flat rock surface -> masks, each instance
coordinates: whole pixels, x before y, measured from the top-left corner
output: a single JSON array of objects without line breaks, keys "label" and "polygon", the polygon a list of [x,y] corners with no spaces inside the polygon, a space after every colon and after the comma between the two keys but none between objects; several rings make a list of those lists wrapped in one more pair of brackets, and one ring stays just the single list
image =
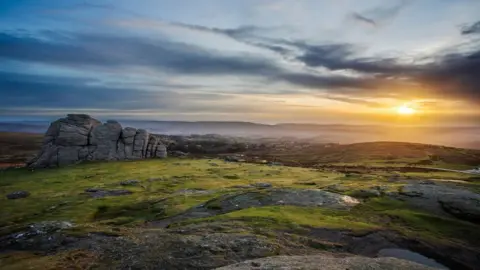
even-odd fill
[{"label": "flat rock surface", "polygon": [[356,199],[350,196],[333,193],[318,189],[266,189],[268,190],[249,191],[241,193],[225,195],[209,201],[204,204],[194,207],[181,214],[166,219],[153,222],[153,226],[165,227],[173,223],[194,218],[203,218],[240,210],[252,207],[257,207],[277,205],[286,205],[312,207],[322,207],[338,209],[347,209],[361,203]]},{"label": "flat rock surface", "polygon": [[480,194],[464,189],[457,188],[436,184],[408,184],[401,189],[400,194],[403,195],[403,199],[418,206],[437,213],[441,213],[443,211],[457,217],[458,218],[475,222],[480,222]]},{"label": "flat rock surface", "polygon": [[271,270],[275,269],[284,270],[317,270],[321,269],[330,270],[416,270],[423,270],[436,269],[412,262],[393,258],[372,258],[356,256],[341,258],[325,255],[311,255],[309,256],[280,256],[270,257],[247,261],[228,266],[217,268],[219,270]]},{"label": "flat rock surface", "polygon": [[228,212],[253,207],[276,205],[311,206],[316,206],[334,208],[348,208],[356,205],[360,202],[352,197],[329,192],[318,189],[271,189],[267,191],[255,191],[221,197],[216,200],[223,212]]}]

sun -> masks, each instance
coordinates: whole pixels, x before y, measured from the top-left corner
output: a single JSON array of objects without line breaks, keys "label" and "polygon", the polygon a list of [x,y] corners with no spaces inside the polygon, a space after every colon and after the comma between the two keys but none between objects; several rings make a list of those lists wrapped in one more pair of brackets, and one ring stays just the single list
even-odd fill
[{"label": "sun", "polygon": [[403,105],[397,108],[397,113],[401,115],[411,115],[416,113],[416,110],[410,107],[406,104]]}]

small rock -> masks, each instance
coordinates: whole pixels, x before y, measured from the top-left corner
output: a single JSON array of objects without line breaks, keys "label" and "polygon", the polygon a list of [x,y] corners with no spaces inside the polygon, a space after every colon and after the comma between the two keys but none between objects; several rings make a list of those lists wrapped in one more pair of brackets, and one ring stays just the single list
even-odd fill
[{"label": "small rock", "polygon": [[128,180],[120,182],[120,185],[125,186],[132,186],[140,183],[140,181],[139,180],[131,179],[133,180]]},{"label": "small rock", "polygon": [[109,196],[116,196],[129,195],[133,193],[132,191],[126,190],[107,190],[95,188],[89,188],[85,190],[91,197],[96,198],[101,198]]},{"label": "small rock", "polygon": [[233,185],[235,186],[231,186],[231,188],[243,188],[241,189],[246,188],[252,188],[255,186],[249,185]]},{"label": "small rock", "polygon": [[420,181],[419,184],[430,185],[435,185],[436,183],[434,181],[430,180],[422,180],[424,181]]},{"label": "small rock", "polygon": [[195,189],[182,189],[177,191],[173,194],[190,195],[205,195],[210,194],[216,192],[213,190]]},{"label": "small rock", "polygon": [[316,182],[311,181],[307,181],[305,182],[299,182],[296,184],[305,185],[316,185]]},{"label": "small rock", "polygon": [[16,199],[25,198],[29,196],[31,194],[27,191],[15,191],[6,195],[7,199]]},{"label": "small rock", "polygon": [[84,190],[86,191],[85,192],[91,193],[96,192],[102,191],[102,189],[98,188],[88,188]]},{"label": "small rock", "polygon": [[254,183],[253,186],[257,188],[271,188],[272,186],[273,185],[269,183],[265,183],[259,182],[258,183]]},{"label": "small rock", "polygon": [[259,267],[262,265],[260,263],[256,262],[251,262],[251,266],[254,267]]},{"label": "small rock", "polygon": [[245,161],[242,156],[226,156],[224,159],[225,161],[230,162],[243,162]]}]

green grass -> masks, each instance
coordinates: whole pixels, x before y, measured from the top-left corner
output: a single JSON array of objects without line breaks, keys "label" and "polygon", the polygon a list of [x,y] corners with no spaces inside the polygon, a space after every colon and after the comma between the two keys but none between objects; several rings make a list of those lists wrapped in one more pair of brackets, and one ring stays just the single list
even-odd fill
[{"label": "green grass", "polygon": [[[139,161],[83,164],[55,169],[46,169],[31,171],[24,169],[0,171],[0,206],[2,210],[0,222],[0,226],[24,224],[44,220],[68,220],[78,223],[105,222],[109,219],[113,219],[134,222],[142,222],[162,216],[174,215],[189,208],[225,193],[235,191],[229,187],[236,185],[244,185],[259,182],[269,182],[278,187],[295,186],[294,182],[315,179],[320,183],[329,184],[340,174],[318,172],[313,170],[299,168],[271,167],[264,165],[228,163],[218,160],[214,160],[218,167],[211,166],[207,160],[184,160],[171,158],[163,160],[147,160]],[[93,187],[111,189],[127,189],[133,191],[133,195],[99,198],[90,198],[83,190]],[[4,195],[17,190],[27,190],[32,194],[29,198],[16,200],[7,200]],[[213,194],[203,195],[186,195],[173,193],[183,189],[200,189],[213,190]],[[118,183],[127,179],[137,179],[141,181],[140,185],[124,187]],[[239,179],[226,179],[223,175],[237,175]],[[98,210],[107,207],[102,211]]]},{"label": "green grass", "polygon": [[[380,172],[346,175],[342,173],[326,172],[311,169],[239,163],[226,163],[220,160],[211,161],[204,159],[190,160],[169,158],[162,160],[151,160],[118,162],[88,163],[56,169],[35,170],[19,169],[0,172],[0,235],[12,232],[34,222],[52,220],[64,220],[76,223],[78,227],[70,231],[79,234],[92,231],[121,234],[146,222],[164,218],[178,214],[192,207],[209,201],[208,207],[214,209],[220,205],[217,199],[222,195],[245,191],[231,187],[235,185],[244,185],[260,182],[269,182],[275,187],[304,188],[320,188],[337,183],[346,187],[346,194],[384,184],[393,192],[405,183],[387,182],[392,173]],[[303,230],[310,227],[315,227],[359,231],[379,230],[383,229],[396,231],[402,234],[431,241],[452,241],[472,244],[480,242],[479,229],[470,223],[448,218],[440,217],[411,207],[402,202],[381,197],[370,199],[349,211],[333,210],[314,207],[275,206],[245,209],[203,219],[186,220],[173,226],[182,226],[194,223],[222,222],[226,224],[235,224],[256,230]],[[114,197],[92,198],[84,193],[84,189],[94,187],[108,189],[127,189],[133,191],[132,195]],[[451,177],[449,172],[436,172],[432,174],[421,174],[413,176],[409,173],[398,173],[403,178],[420,179]],[[17,190],[28,190],[32,195],[24,199],[7,200],[4,195]],[[140,185],[124,187],[118,183],[130,179],[136,179],[141,181]],[[178,192],[186,189],[201,189],[211,193],[186,194]],[[475,181],[461,185],[475,190],[480,187],[479,182]],[[212,161],[219,166],[211,166]]]},{"label": "green grass", "polygon": [[326,209],[314,207],[278,206],[269,206],[265,207],[254,207],[232,212],[225,214],[212,217],[194,220],[189,220],[176,225],[185,225],[205,222],[224,221],[241,221],[250,226],[254,226],[269,229],[281,230],[282,229],[295,229],[303,226],[310,227],[317,227],[348,230],[365,230],[378,229],[379,227],[373,224],[364,223],[353,218],[348,211]]}]

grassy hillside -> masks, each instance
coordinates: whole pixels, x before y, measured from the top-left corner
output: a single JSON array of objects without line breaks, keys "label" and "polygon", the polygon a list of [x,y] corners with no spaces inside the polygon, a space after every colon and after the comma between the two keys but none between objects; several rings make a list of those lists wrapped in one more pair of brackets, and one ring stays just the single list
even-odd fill
[{"label": "grassy hillside", "polygon": [[[403,242],[421,243],[422,248],[432,245],[441,250],[458,250],[474,248],[480,240],[477,225],[449,217],[441,216],[409,206],[403,202],[386,197],[360,197],[365,201],[350,210],[280,205],[249,208],[208,217],[193,217],[172,222],[166,231],[156,225],[177,215],[195,206],[204,204],[213,208],[215,200],[225,194],[238,194],[248,190],[268,194],[269,190],[252,188],[244,189],[245,184],[270,183],[274,188],[305,189],[327,189],[334,184],[341,184],[344,188],[341,193],[357,196],[359,190],[383,186],[386,192],[397,192],[406,181],[391,182],[391,174],[379,172],[362,175],[349,175],[312,169],[239,163],[229,163],[219,160],[195,159],[170,159],[103,163],[89,163],[56,169],[35,170],[15,169],[0,171],[0,237],[24,230],[30,224],[46,221],[66,221],[74,223],[75,227],[65,230],[66,235],[88,239],[102,235],[136,239],[143,233],[168,233],[172,235],[183,234],[206,235],[212,232],[235,233],[265,237],[274,245],[279,247],[277,254],[289,254],[293,252],[335,251],[343,250],[339,242],[316,239],[315,233],[318,228],[367,237],[374,232],[392,231]],[[33,269],[44,269],[67,268],[88,261],[98,266],[108,263],[95,257],[83,247],[77,247],[75,254],[59,252],[43,257],[34,251],[3,253],[0,257],[1,269],[25,269],[26,265],[34,265]],[[427,179],[450,178],[468,180],[455,185],[478,191],[480,183],[470,179],[469,175],[446,172],[434,172],[414,175],[398,173],[397,176],[412,181],[422,181]],[[90,188],[99,188],[107,190],[130,190],[130,195],[94,198],[85,191]],[[17,190],[27,190],[32,194],[25,199],[7,200],[4,195]],[[126,180],[139,180],[136,184],[124,186],[120,183]],[[127,248],[121,252],[136,252]]]},{"label": "grassy hillside", "polygon": [[326,144],[328,145],[314,145],[303,148],[289,147],[270,149],[263,151],[251,152],[268,159],[274,158],[285,163],[293,165],[298,164],[304,166],[311,166],[319,164],[333,163],[337,163],[367,165],[389,165],[393,164],[402,165],[434,165],[455,168],[467,168],[480,165],[480,150],[466,149],[434,145],[412,143],[394,142],[369,142],[365,143],[361,143],[342,145]]}]

